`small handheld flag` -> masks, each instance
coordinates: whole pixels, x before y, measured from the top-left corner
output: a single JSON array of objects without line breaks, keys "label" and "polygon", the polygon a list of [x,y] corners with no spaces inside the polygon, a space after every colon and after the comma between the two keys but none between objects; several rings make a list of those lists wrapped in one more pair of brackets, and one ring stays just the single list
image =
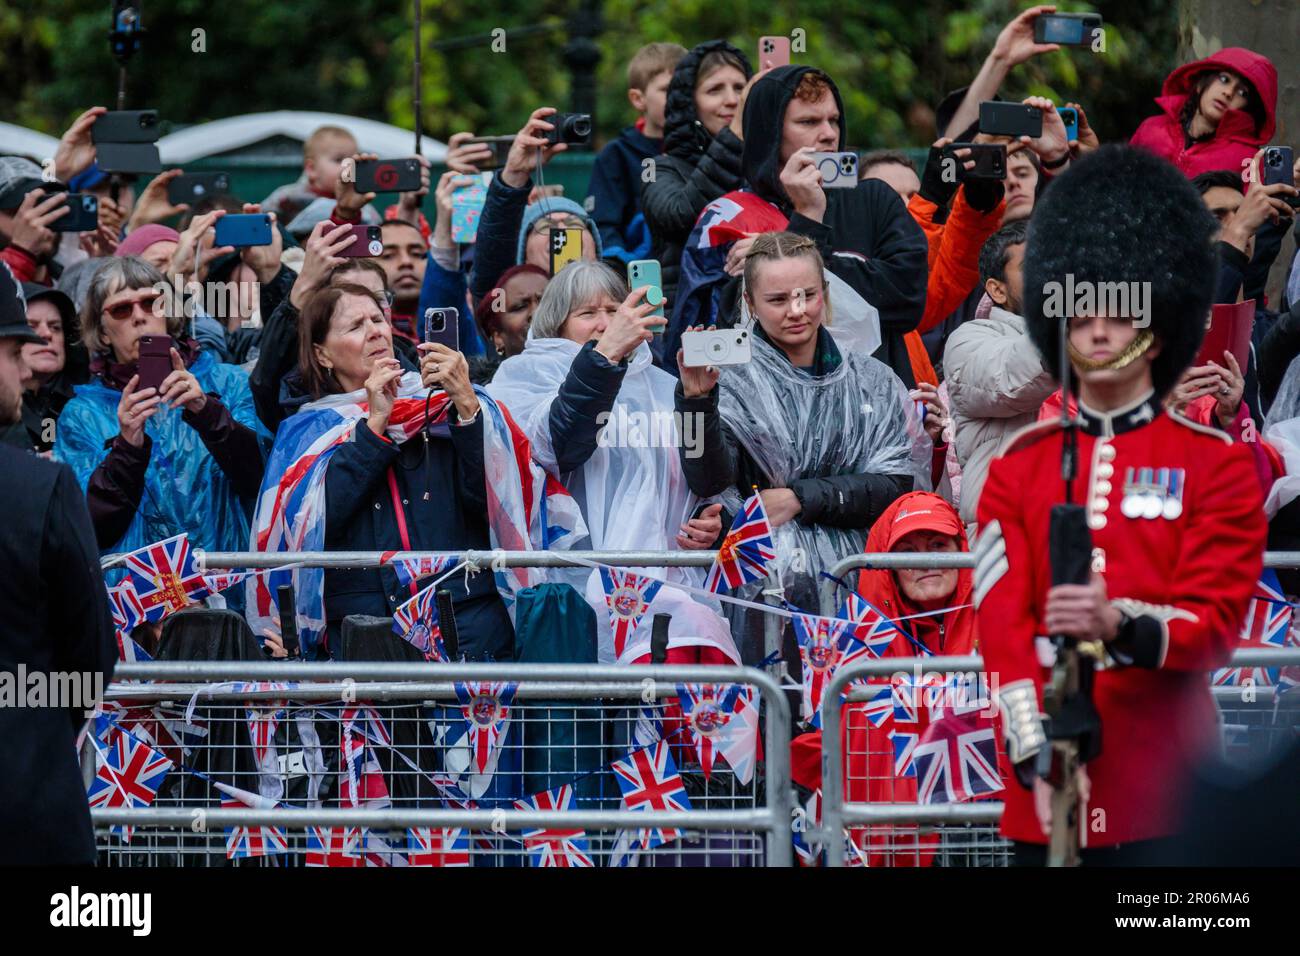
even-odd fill
[{"label": "small handheld flag", "polygon": [[763,506],[760,494],[756,491],[744,504],[723,541],[705,582],[705,588],[716,594],[724,587],[733,590],[745,583],[767,577],[776,558],[771,528]]}]

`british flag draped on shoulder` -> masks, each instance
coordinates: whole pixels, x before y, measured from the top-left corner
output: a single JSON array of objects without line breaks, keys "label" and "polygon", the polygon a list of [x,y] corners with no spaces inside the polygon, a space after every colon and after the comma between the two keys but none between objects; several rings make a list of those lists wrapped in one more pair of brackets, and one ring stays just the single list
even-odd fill
[{"label": "british flag draped on shoulder", "polygon": [[[307,405],[281,425],[268,462],[253,521],[251,550],[266,552],[289,552],[322,549],[325,539],[324,475],[333,451],[352,438],[369,413],[363,391],[327,397]],[[568,550],[587,534],[578,506],[564,488],[532,461],[529,442],[504,407],[476,388],[483,415],[485,477],[488,493],[488,514],[492,547],[507,550]],[[255,633],[273,626],[275,588],[294,579],[300,640],[307,651],[319,644],[325,627],[322,569],[295,569],[256,575],[248,581],[248,616]],[[435,392],[428,403],[418,374],[410,372],[402,378],[385,435],[398,444],[420,434],[427,424],[437,434],[447,434],[449,400],[445,392]],[[544,580],[542,569],[509,568],[497,573],[497,584],[511,610],[515,591]]]},{"label": "british flag draped on shoulder", "polygon": [[[701,212],[683,250],[677,294],[672,316],[664,337],[663,355],[674,356],[680,344],[681,332],[692,325],[715,325],[719,317],[721,291],[729,278],[724,268],[728,251],[734,242],[748,235],[785,229],[789,220],[775,206],[751,192],[735,191],[710,202]],[[671,371],[676,369],[676,362],[668,361],[663,366]]]}]

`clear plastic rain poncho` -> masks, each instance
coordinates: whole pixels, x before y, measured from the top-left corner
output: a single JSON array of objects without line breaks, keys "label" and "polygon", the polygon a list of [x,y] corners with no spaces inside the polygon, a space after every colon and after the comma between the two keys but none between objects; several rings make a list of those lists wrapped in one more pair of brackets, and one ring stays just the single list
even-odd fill
[{"label": "clear plastic rain poncho", "polygon": [[[688,488],[680,463],[673,397],[676,380],[653,365],[650,349],[642,343],[632,355],[615,402],[592,457],[577,471],[560,475],[549,427],[551,407],[582,345],[564,338],[535,338],[530,331],[524,352],[503,361],[487,391],[505,406],[532,442],[535,461],[561,480],[581,507],[595,551],[678,550],[676,535],[700,501]],[[672,614],[669,646],[712,646],[740,662],[725,619],[718,613],[716,603],[667,586],[660,589],[621,656],[627,661],[649,652],[651,625],[655,613]],[[595,609],[601,661],[615,661],[614,643],[599,573],[592,571],[571,582]],[[670,581],[701,587],[706,571],[700,568],[640,569],[640,572]]]},{"label": "clear plastic rain poncho", "polygon": [[1300,496],[1300,362],[1292,359],[1266,417],[1262,437],[1277,449],[1285,462],[1286,474],[1275,481],[1266,498],[1265,513],[1270,520],[1284,507]]},{"label": "clear plastic rain poncho", "polygon": [[[720,380],[719,412],[738,442],[775,487],[786,487],[797,479],[868,473],[911,476],[916,490],[928,490],[933,446],[900,379],[884,364],[866,354],[839,349],[842,361],[826,375],[814,376],[793,366],[785,355],[759,335],[753,335],[751,362],[723,368]],[[779,576],[787,600],[806,611],[817,612],[817,578],[838,560],[862,552],[868,530],[804,524],[797,517],[773,530]],[[733,513],[753,491],[732,487],[722,494],[723,504]],[[775,572],[769,582],[756,582],[741,589],[738,596],[750,598],[778,581]]]}]

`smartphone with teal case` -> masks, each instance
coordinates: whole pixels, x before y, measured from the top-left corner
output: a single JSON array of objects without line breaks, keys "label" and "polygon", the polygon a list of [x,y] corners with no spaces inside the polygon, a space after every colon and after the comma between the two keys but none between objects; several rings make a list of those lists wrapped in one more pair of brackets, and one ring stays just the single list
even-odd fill
[{"label": "smartphone with teal case", "polygon": [[451,235],[454,242],[466,244],[475,242],[480,216],[485,203],[487,192],[487,183],[483,181],[491,175],[473,177],[473,182],[453,190],[452,197]]},{"label": "smartphone with teal case", "polygon": [[628,282],[632,290],[642,287],[648,287],[644,302],[657,306],[651,314],[659,318],[660,322],[650,328],[657,334],[662,333],[666,327],[666,317],[664,307],[664,297],[662,289],[661,266],[657,260],[635,260],[628,264]]}]

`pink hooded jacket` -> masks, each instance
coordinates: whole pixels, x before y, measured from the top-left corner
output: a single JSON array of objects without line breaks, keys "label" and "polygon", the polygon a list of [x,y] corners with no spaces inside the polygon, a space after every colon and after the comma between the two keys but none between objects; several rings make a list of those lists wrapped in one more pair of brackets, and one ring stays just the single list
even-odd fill
[{"label": "pink hooded jacket", "polygon": [[[1278,82],[1277,69],[1266,57],[1244,48],[1230,47],[1208,57],[1179,67],[1169,74],[1156,101],[1163,113],[1144,120],[1131,139],[1131,144],[1141,146],[1172,162],[1189,178],[1211,170],[1244,170],[1243,161],[1248,161],[1274,134]],[[1195,81],[1202,73],[1229,69],[1248,80],[1257,93],[1265,114],[1264,122],[1257,127],[1255,116],[1244,110],[1228,110],[1212,137],[1185,147],[1186,138],[1180,120],[1188,96],[1195,94]]]}]

